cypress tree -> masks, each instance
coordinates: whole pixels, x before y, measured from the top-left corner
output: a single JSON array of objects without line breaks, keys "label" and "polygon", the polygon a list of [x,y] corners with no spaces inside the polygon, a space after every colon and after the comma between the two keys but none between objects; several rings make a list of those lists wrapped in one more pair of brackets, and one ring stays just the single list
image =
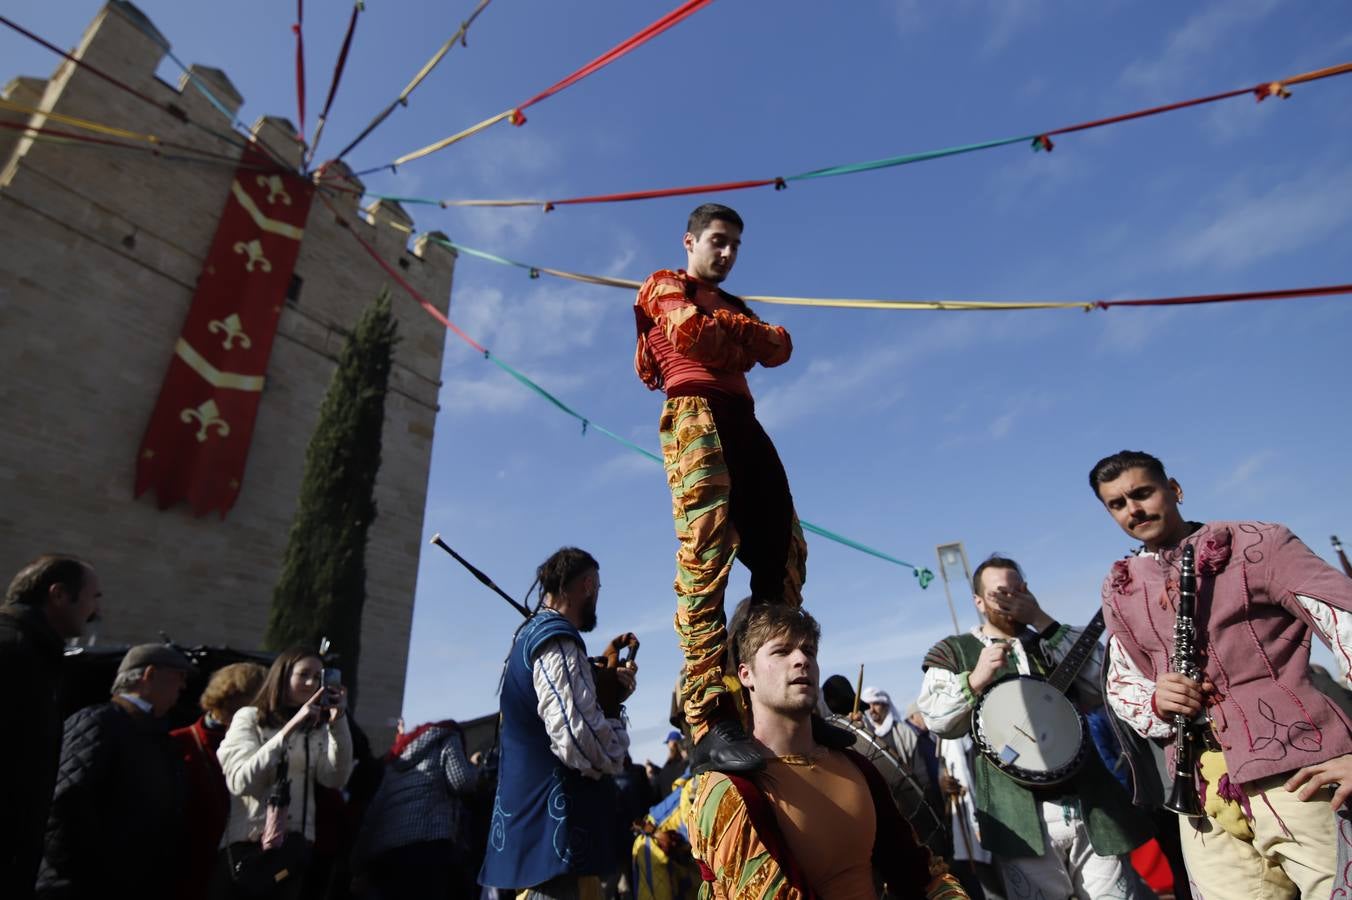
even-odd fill
[{"label": "cypress tree", "polygon": [[365,555],[369,528],[377,514],[373,488],[380,465],[385,400],[396,334],[388,287],[364,312],[346,342],[323,403],[307,452],[296,514],[289,535],[281,576],[274,592],[264,646],[277,652],[295,644],[317,648],[321,637],[328,636],[339,659],[351,700],[355,700],[366,576]]}]

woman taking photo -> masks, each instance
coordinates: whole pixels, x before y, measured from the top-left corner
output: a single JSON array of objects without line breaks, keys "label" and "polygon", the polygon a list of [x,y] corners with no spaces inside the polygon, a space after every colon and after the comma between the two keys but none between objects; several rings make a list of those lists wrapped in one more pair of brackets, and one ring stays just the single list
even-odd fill
[{"label": "woman taking photo", "polygon": [[315,831],[314,781],[337,790],[345,785],[353,765],[353,744],[346,716],[346,689],[340,685],[322,685],[324,669],[321,658],[309,648],[292,648],[277,656],[253,704],[236,712],[218,754],[232,802],[224,843],[231,882],[229,896],[291,898],[299,896]]}]

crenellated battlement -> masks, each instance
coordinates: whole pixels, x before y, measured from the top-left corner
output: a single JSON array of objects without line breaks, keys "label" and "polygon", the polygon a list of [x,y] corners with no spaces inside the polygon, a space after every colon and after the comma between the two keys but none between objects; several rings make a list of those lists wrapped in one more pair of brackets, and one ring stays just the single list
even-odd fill
[{"label": "crenellated battlement", "polygon": [[250,135],[296,169],[304,153],[292,122],[281,116],[258,116],[248,135],[232,127],[245,101],[224,70],[197,63],[174,85],[154,74],[171,45],[143,12],[124,0],[110,0],[87,28],[73,54],[181,115],[148,104],[66,60],[47,78],[15,77],[4,86],[3,98],[37,113],[0,112],[3,120],[77,131],[48,117],[55,113],[152,135],[195,152],[161,144],[161,154],[64,142],[9,129],[0,132],[0,354],[9,361],[4,404],[0,404],[0,490],[8,514],[0,519],[0,570],[16,571],[26,560],[58,543],[88,557],[98,567],[108,598],[100,641],[137,643],[167,631],[177,642],[259,646],[294,509],[309,437],[346,333],[380,290],[391,288],[400,336],[392,369],[377,494],[379,516],[370,533],[363,641],[362,723],[382,734],[400,711],[445,337],[444,329],[413,302],[352,238],[355,232],[424,297],[447,312],[456,254],[425,235],[411,242],[415,220],[393,201],[362,202],[362,184],[344,163],[331,164],[325,177],[348,190],[327,190],[311,207],[268,367],[242,490],[227,520],[194,518],[185,506],[159,512],[151,497],[131,498],[137,453],[235,176],[235,166]]}]

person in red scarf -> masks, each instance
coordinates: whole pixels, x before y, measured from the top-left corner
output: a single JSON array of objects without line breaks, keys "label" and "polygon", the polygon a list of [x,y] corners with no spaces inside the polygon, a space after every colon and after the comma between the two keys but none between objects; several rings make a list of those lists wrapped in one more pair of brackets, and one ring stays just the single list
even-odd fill
[{"label": "person in red scarf", "polygon": [[175,895],[180,900],[196,900],[209,896],[220,843],[229,815],[229,796],[217,752],[235,713],[254,699],[266,676],[266,667],[253,663],[236,663],[218,669],[211,677],[199,701],[204,714],[192,725],[172,731],[170,737],[183,763],[185,783],[185,809],[188,832],[185,859]]}]

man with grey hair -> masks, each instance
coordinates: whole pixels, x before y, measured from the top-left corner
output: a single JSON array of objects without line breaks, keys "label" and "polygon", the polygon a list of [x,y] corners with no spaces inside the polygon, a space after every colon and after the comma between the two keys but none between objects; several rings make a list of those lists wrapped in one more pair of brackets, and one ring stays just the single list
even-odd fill
[{"label": "man with grey hair", "polygon": [[62,716],[57,702],[64,642],[81,636],[86,624],[97,616],[102,596],[98,578],[91,566],[70,555],[44,554],[27,563],[11,580],[0,609],[0,683],[6,686],[5,724],[24,737],[0,741],[0,874],[0,897],[19,899],[31,897],[42,853],[42,844],[61,748]]},{"label": "man with grey hair", "polygon": [[168,737],[167,715],[178,699],[193,665],[180,651],[166,644],[145,644],[130,648],[119,666],[110,702],[82,709],[66,720],[59,767],[36,890],[38,897],[135,896],[142,898],[168,898],[171,894],[185,828],[181,764]]}]

